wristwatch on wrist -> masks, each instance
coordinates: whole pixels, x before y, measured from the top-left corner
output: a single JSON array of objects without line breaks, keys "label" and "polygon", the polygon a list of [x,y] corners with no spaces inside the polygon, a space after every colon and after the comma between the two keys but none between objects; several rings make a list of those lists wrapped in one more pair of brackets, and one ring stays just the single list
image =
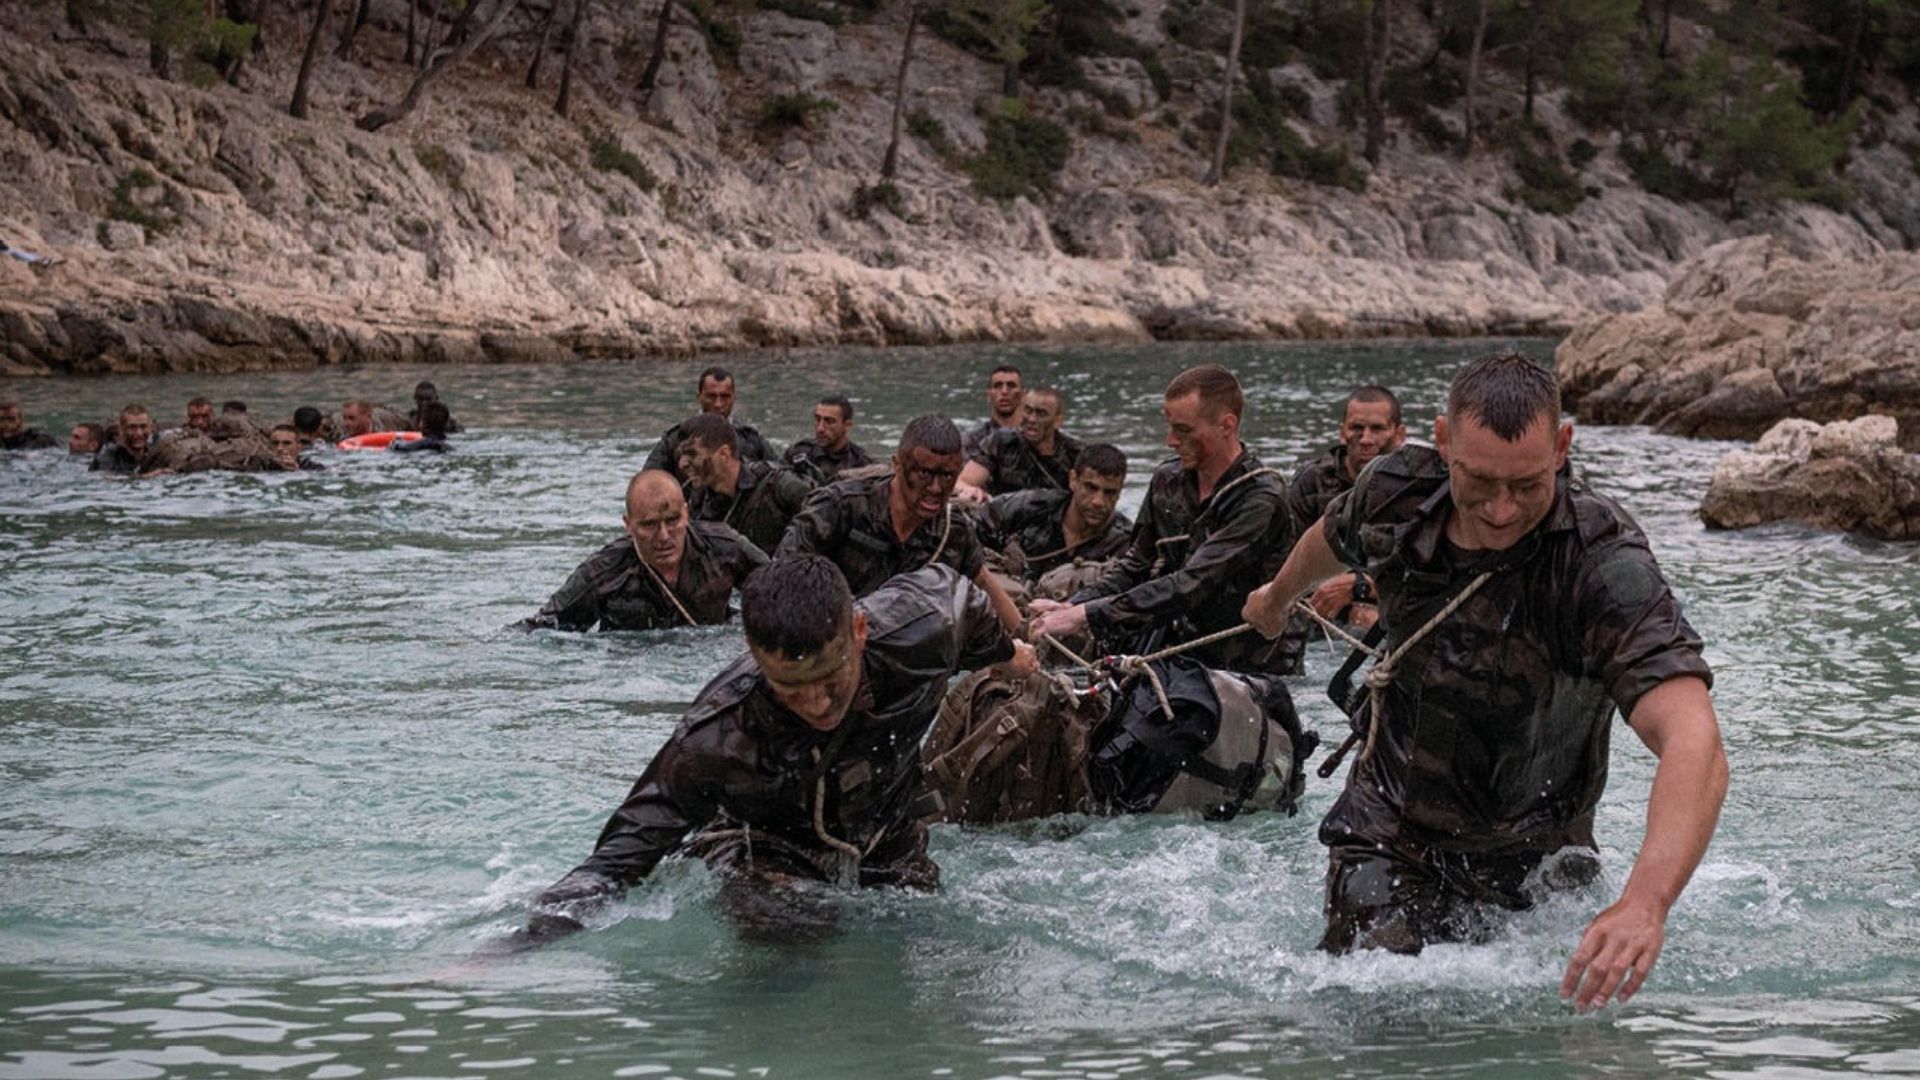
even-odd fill
[{"label": "wristwatch on wrist", "polygon": [[1363,603],[1372,603],[1375,597],[1367,575],[1355,572],[1353,584],[1351,590],[1351,602],[1356,604]]}]

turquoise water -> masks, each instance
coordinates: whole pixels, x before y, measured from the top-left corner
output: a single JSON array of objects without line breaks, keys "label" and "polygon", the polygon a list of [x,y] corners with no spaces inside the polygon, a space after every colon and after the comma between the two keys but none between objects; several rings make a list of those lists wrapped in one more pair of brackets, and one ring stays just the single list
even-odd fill
[{"label": "turquoise water", "polygon": [[[1706,533],[1692,513],[1723,445],[1624,428],[1579,430],[1576,462],[1639,517],[1709,647],[1734,780],[1718,839],[1670,922],[1667,952],[1639,999],[1596,1015],[1574,1016],[1556,997],[1562,966],[1587,919],[1617,893],[1639,839],[1652,758],[1623,730],[1599,824],[1607,875],[1596,890],[1514,918],[1492,945],[1436,947],[1420,958],[1317,954],[1323,852],[1312,833],[1335,788],[1316,779],[1299,818],[1095,821],[1065,837],[1046,830],[936,831],[946,885],[936,896],[861,895],[844,900],[839,934],[808,946],[744,941],[713,909],[714,883],[700,866],[670,865],[588,933],[512,963],[468,959],[523,920],[527,898],[576,863],[694,690],[742,645],[736,631],[596,636],[505,633],[618,527],[620,487],[662,428],[691,410],[695,362],[10,382],[35,424],[53,431],[140,399],[171,423],[193,394],[244,398],[262,415],[361,395],[399,403],[425,374],[473,430],[447,458],[337,457],[326,474],[106,480],[52,454],[0,456],[0,1077],[664,1076],[876,1077],[1359,1076],[1920,1075],[1920,883],[1910,842],[1920,721],[1920,550],[1779,527]],[[1450,370],[1486,343],[1390,342],[1129,349],[980,349],[737,357],[742,411],[779,444],[802,434],[814,395],[846,386],[858,401],[856,439],[881,452],[906,418],[931,408],[977,417],[985,371],[1006,356],[1066,390],[1070,430],[1122,444],[1135,464],[1126,505],[1136,505],[1159,443],[1158,394],[1171,373],[1201,359],[1229,363],[1250,387],[1249,439],[1269,462],[1289,462],[1329,436],[1345,390],[1375,378],[1403,390],[1413,430],[1426,430]],[[1333,735],[1323,648],[1295,689],[1308,720]]]}]

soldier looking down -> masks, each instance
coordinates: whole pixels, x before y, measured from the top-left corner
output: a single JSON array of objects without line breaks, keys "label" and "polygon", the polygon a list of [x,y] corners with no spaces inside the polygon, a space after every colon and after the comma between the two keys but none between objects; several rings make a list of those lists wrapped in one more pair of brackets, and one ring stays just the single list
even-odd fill
[{"label": "soldier looking down", "polygon": [[764,461],[741,461],[737,431],[721,416],[710,413],[691,418],[680,426],[684,436],[677,455],[681,474],[685,479],[689,511],[695,521],[719,521],[730,526],[764,551],[777,548],[793,516],[803,507],[812,487],[792,472]]},{"label": "soldier looking down", "polygon": [[1011,556],[1017,550],[1021,578],[1032,583],[1056,566],[1079,561],[1101,562],[1120,554],[1128,545],[1134,523],[1115,508],[1125,482],[1127,464],[1124,455],[1112,445],[1098,444],[1084,449],[1070,474],[1068,491],[1035,489],[998,496],[987,502],[982,521],[983,541]]}]

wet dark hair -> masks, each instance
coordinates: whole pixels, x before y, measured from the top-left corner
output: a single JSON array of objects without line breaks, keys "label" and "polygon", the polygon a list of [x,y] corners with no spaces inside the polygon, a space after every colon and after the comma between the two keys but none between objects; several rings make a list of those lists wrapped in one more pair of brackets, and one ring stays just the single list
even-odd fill
[{"label": "wet dark hair", "polygon": [[83,422],[75,426],[85,429],[97,444],[105,445],[107,438],[106,428],[101,424],[90,422]]},{"label": "wet dark hair", "polygon": [[297,434],[310,435],[318,432],[324,420],[323,414],[316,408],[311,406],[300,406],[293,411],[292,421]]},{"label": "wet dark hair", "polygon": [[949,418],[938,414],[929,414],[914,418],[904,428],[897,446],[897,452],[905,459],[915,448],[923,448],[934,454],[942,456],[961,453],[962,440],[958,429]]},{"label": "wet dark hair", "polygon": [[230,400],[223,403],[221,412],[231,414],[246,414],[248,411],[247,406],[243,401],[235,400]]},{"label": "wet dark hair", "polygon": [[426,380],[422,380],[416,384],[414,391],[415,397],[424,391],[433,392],[437,397],[437,388],[433,382]]},{"label": "wet dark hair", "polygon": [[683,442],[691,442],[709,451],[714,451],[724,446],[734,452],[737,457],[740,453],[739,438],[736,430],[727,418],[714,413],[702,413],[683,422],[681,426]]},{"label": "wet dark hair", "polygon": [[1088,471],[1110,478],[1124,479],[1127,473],[1127,461],[1125,455],[1116,447],[1110,444],[1094,444],[1083,449],[1076,460],[1074,468],[1079,471]]},{"label": "wet dark hair", "polygon": [[853,406],[849,398],[843,394],[832,394],[821,397],[816,404],[834,407],[840,412],[843,422],[852,422],[854,415]]},{"label": "wet dark hair", "polygon": [[275,434],[285,430],[298,436],[299,432],[297,428],[291,423],[283,423],[275,425],[269,429],[269,434]]},{"label": "wet dark hair", "polygon": [[1010,364],[1002,364],[992,369],[989,374],[990,381],[992,376],[1004,373],[1010,373],[1018,377],[1024,378],[1020,368]]},{"label": "wet dark hair", "polygon": [[722,382],[731,382],[735,380],[730,372],[720,366],[710,366],[701,372],[698,378],[696,386],[696,395],[704,390],[705,383],[710,380]]},{"label": "wet dark hair", "polygon": [[187,406],[190,408],[201,406],[211,407],[212,403],[210,399],[204,396],[197,396],[189,400]]},{"label": "wet dark hair", "polygon": [[1037,395],[1051,397],[1064,415],[1064,397],[1060,390],[1050,385],[1044,385],[1025,392],[1028,399]]},{"label": "wet dark hair", "polygon": [[846,633],[851,623],[852,597],[843,573],[829,558],[809,553],[777,560],[753,571],[741,586],[741,612],[746,639],[754,647],[793,659],[814,655]]},{"label": "wet dark hair", "polygon": [[1385,387],[1377,385],[1368,385],[1357,388],[1348,395],[1342,409],[1342,423],[1345,419],[1345,407],[1355,402],[1372,404],[1389,403],[1391,423],[1397,426],[1403,423],[1402,408],[1397,396],[1390,390]]},{"label": "wet dark hair", "polygon": [[1201,408],[1209,421],[1213,420],[1226,413],[1239,417],[1244,415],[1244,395],[1236,378],[1224,367],[1214,363],[1187,369],[1176,376],[1167,387],[1163,398],[1171,401],[1196,392],[1199,396]]},{"label": "wet dark hair", "polygon": [[450,410],[443,404],[437,401],[429,401],[422,405],[420,411],[420,424],[424,437],[445,439],[450,421]]},{"label": "wet dark hair", "polygon": [[1542,415],[1551,424],[1558,422],[1562,404],[1554,373],[1522,354],[1510,352],[1485,356],[1470,363],[1454,376],[1447,395],[1447,414],[1451,422],[1472,419],[1489,428],[1504,441],[1517,441]]}]

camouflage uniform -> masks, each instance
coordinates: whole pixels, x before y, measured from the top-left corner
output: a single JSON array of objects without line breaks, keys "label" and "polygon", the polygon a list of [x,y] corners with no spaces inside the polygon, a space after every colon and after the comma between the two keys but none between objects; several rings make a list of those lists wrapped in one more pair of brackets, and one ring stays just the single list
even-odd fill
[{"label": "camouflage uniform", "polygon": [[999,431],[987,438],[969,458],[969,462],[983,464],[989,475],[985,488],[990,496],[1031,489],[1069,489],[1068,475],[1083,448],[1082,442],[1063,432],[1055,432],[1055,454],[1042,457],[1030,442],[1017,428]]},{"label": "camouflage uniform", "polygon": [[962,453],[966,459],[971,460],[991,436],[1002,431],[1019,432],[1018,422],[1002,427],[990,417],[964,431],[962,438]]},{"label": "camouflage uniform", "polygon": [[[1612,712],[1629,715],[1642,695],[1676,675],[1711,679],[1701,643],[1663,579],[1643,534],[1626,512],[1562,470],[1547,518],[1515,546],[1500,552],[1464,552],[1445,542],[1445,527],[1453,510],[1446,466],[1433,449],[1413,445],[1373,462],[1353,491],[1333,501],[1324,529],[1335,555],[1377,582],[1385,648],[1410,637],[1482,571],[1494,576],[1395,666],[1374,753],[1356,762],[1319,835],[1331,850],[1327,897],[1329,926],[1321,947],[1341,951],[1362,943],[1411,952],[1428,941],[1475,937],[1481,903],[1516,909],[1531,905],[1530,875],[1549,887],[1591,878],[1598,865],[1585,856],[1542,863],[1560,848],[1594,849],[1593,815],[1606,781]],[[1370,708],[1360,707],[1355,727],[1367,725]]]},{"label": "camouflage uniform", "polygon": [[[1197,476],[1170,459],[1155,471],[1127,552],[1093,585],[1071,598],[1086,605],[1088,625],[1105,645],[1130,651],[1143,648],[1152,630],[1165,629],[1160,645],[1170,645],[1241,624],[1240,610],[1252,583],[1271,576],[1292,546],[1295,533],[1278,476],[1250,476],[1262,467],[1252,452],[1244,452],[1219,478],[1212,498],[1200,500]],[[1188,654],[1209,667],[1259,673],[1270,663],[1271,644],[1251,630]]]},{"label": "camouflage uniform", "polygon": [[0,450],[12,451],[46,449],[55,447],[59,444],[53,437],[33,428],[28,428],[11,437],[0,437]]},{"label": "camouflage uniform", "polygon": [[[818,731],[785,710],[772,696],[750,654],[740,657],[708,683],[605,826],[592,855],[538,898],[543,906],[568,906],[621,893],[676,850],[700,854],[723,867],[769,879],[834,880],[842,871],[841,856],[815,832],[816,801],[826,833],[868,852],[858,867],[859,884],[933,886],[939,879],[921,819],[930,809],[918,751],[954,673],[1007,660],[1014,653],[985,592],[942,565],[895,578],[856,605],[869,618],[860,682],[849,712],[831,732]],[[683,848],[682,841],[702,827],[711,830]]]},{"label": "camouflage uniform", "polygon": [[894,477],[890,475],[870,479],[840,481],[814,491],[799,514],[795,516],[774,557],[816,553],[833,560],[843,572],[855,597],[868,595],[894,575],[917,570],[934,561],[946,564],[971,581],[985,565],[985,554],[970,517],[949,507],[946,513],[924,523],[903,543],[896,537],[888,503]]},{"label": "camouflage uniform", "polygon": [[109,442],[97,451],[89,467],[89,471],[99,471],[120,474],[137,474],[147,467],[148,461],[146,457],[137,457],[118,442]]},{"label": "camouflage uniform", "polygon": [[[1306,462],[1293,477],[1287,491],[1287,501],[1298,531],[1302,533],[1319,521],[1333,500],[1354,485],[1347,469],[1347,448],[1342,444],[1336,444],[1317,457]],[[1319,638],[1321,631],[1318,624],[1303,614],[1293,613],[1277,645],[1273,670],[1280,674],[1299,674],[1303,669],[1304,653],[1309,643]]]},{"label": "camouflage uniform", "polygon": [[840,451],[833,451],[823,447],[812,438],[798,440],[785,452],[784,459],[787,467],[817,486],[831,483],[845,470],[873,465],[875,460],[862,448],[849,440]]},{"label": "camouflage uniform", "polygon": [[[645,460],[642,469],[666,471],[684,483],[685,478],[678,468],[678,451],[685,438],[682,424],[676,423],[665,432]],[[739,457],[741,461],[761,461],[772,462],[778,460],[773,449],[752,425],[730,421],[739,440]]]},{"label": "camouflage uniform", "polygon": [[1071,502],[1070,492],[1055,490],[1025,490],[991,498],[983,511],[982,535],[988,545],[1011,554],[1017,544],[1024,580],[1035,581],[1054,567],[1075,561],[1101,562],[1119,555],[1127,546],[1134,525],[1126,515],[1114,512],[1104,533],[1069,550],[1062,524]]},{"label": "camouflage uniform", "polygon": [[785,469],[760,461],[741,462],[735,495],[723,496],[709,489],[692,489],[686,493],[689,515],[696,521],[718,521],[729,525],[763,551],[772,550],[778,546],[790,521],[803,505],[812,489],[806,480]]},{"label": "camouflage uniform", "polygon": [[[646,630],[686,626],[686,620],[639,559],[629,536],[622,535],[583,562],[537,614],[518,624],[525,629],[549,628],[572,630]],[[685,549],[672,593],[700,625],[722,623],[728,619],[730,594],[751,571],[767,561],[766,554],[724,524],[694,521],[688,525]]]}]

